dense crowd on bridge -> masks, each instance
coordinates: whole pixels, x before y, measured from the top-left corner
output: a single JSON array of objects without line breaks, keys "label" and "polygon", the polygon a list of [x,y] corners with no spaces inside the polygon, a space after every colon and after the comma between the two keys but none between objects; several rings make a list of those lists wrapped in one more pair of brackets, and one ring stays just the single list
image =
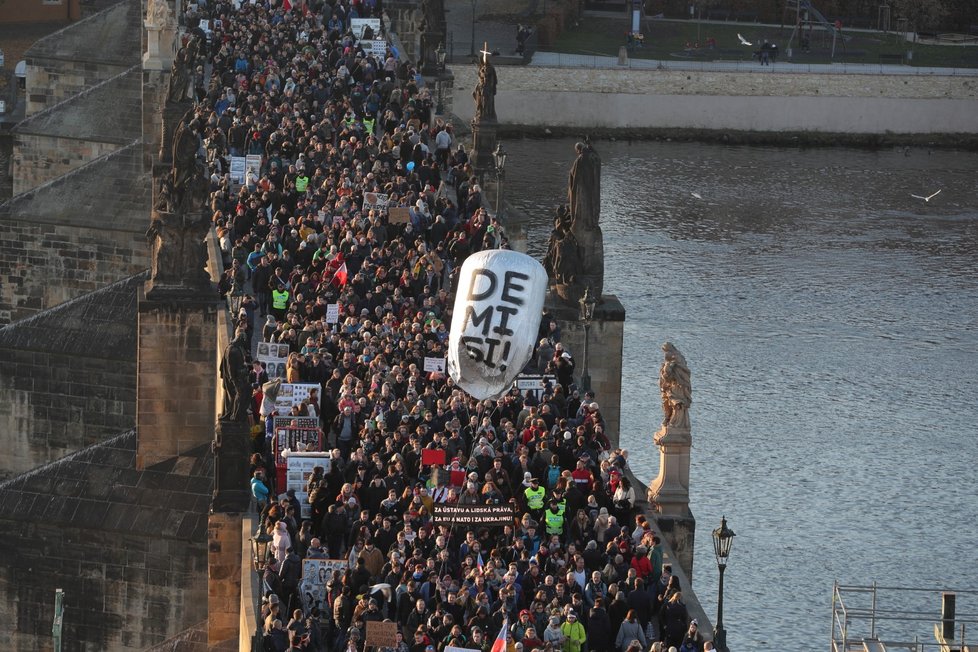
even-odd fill
[{"label": "dense crowd on bridge", "polygon": [[[258,361],[251,368],[257,438],[250,483],[275,555],[262,575],[264,648],[364,652],[366,622],[390,620],[399,625],[395,652],[443,652],[447,647],[514,652],[636,652],[654,649],[704,650],[695,620],[690,623],[679,586],[645,517],[635,512],[626,451],[612,447],[596,397],[574,386],[574,357],[564,349],[556,323],[545,313],[530,370],[555,376],[542,395],[512,393],[497,401],[475,401],[443,374],[422,371],[424,357],[445,357],[457,269],[472,252],[509,246],[502,226],[482,208],[481,190],[463,148],[457,147],[450,127],[433,120],[431,99],[410,63],[365,53],[349,30],[350,17],[379,15],[375,0],[290,3],[195,4],[188,20],[210,19],[211,34],[197,64],[194,126],[210,170],[213,218],[229,265],[221,286],[249,340],[288,343],[287,382],[319,383],[323,391],[293,409],[293,415],[318,417],[332,458],[308,483],[311,518],[301,519],[302,505],[275,482],[270,412],[262,394],[269,375]],[[512,525],[476,526],[433,522],[434,504],[513,505]],[[309,606],[299,594],[303,558],[348,560],[347,568],[327,579],[324,600]],[[249,171],[239,189],[228,178],[230,156],[261,155],[261,168]],[[408,207],[408,221],[393,224],[386,209],[364,204],[369,193],[386,193],[392,207]],[[445,450],[445,465],[421,463],[426,450]],[[327,323],[328,305],[340,306],[338,324]]]}]

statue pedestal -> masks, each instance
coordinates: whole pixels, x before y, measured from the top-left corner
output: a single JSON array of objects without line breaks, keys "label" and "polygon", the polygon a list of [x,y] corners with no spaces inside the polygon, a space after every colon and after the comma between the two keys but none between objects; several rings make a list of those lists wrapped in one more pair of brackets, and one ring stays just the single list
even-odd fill
[{"label": "statue pedestal", "polygon": [[654,503],[659,514],[674,516],[687,516],[689,512],[689,478],[691,437],[689,428],[678,428],[674,426],[662,426],[654,436],[654,442],[660,449],[660,466],[658,475],[649,487],[648,498],[650,503]]},{"label": "statue pedestal", "polygon": [[484,175],[496,168],[492,152],[496,149],[498,122],[477,121],[473,120],[471,124],[473,143],[471,163],[481,181]]},{"label": "statue pedestal", "polygon": [[247,422],[218,420],[215,430],[215,437],[212,446],[215,457],[215,484],[211,509],[215,513],[241,513],[247,511],[251,497],[248,488],[249,453],[251,449],[250,428]]}]

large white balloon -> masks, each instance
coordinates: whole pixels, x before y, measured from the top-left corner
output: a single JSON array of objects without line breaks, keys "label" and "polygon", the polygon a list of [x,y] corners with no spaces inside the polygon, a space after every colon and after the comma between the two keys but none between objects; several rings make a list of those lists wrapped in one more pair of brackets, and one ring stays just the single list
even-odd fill
[{"label": "large white balloon", "polygon": [[477,399],[497,398],[505,393],[530,359],[536,342],[547,285],[547,274],[542,265],[528,255],[508,250],[488,250],[469,256],[463,264],[460,273],[449,340],[448,373],[462,388]]}]

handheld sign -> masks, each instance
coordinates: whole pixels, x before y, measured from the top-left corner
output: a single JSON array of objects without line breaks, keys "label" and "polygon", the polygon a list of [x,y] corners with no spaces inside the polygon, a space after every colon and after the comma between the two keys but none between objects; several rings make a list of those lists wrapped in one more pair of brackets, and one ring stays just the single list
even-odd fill
[{"label": "handheld sign", "polygon": [[453,315],[458,316],[453,321],[449,339],[448,371],[457,384],[478,400],[496,398],[508,391],[512,382],[531,358],[541,318],[547,283],[547,274],[542,265],[528,255],[508,250],[489,250],[469,256],[462,265]]}]

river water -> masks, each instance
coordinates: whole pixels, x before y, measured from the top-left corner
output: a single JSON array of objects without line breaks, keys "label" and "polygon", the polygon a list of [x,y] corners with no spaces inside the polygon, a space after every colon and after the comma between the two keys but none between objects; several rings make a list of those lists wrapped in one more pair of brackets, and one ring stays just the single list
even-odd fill
[{"label": "river water", "polygon": [[[605,292],[617,294],[626,309],[621,442],[630,449],[633,469],[644,482],[656,476],[659,456],[650,439],[661,417],[656,382],[662,341],[673,341],[687,358],[693,378],[691,507],[697,519],[695,586],[705,609],[715,617],[717,575],[710,534],[725,513],[736,536],[726,576],[724,621],[731,650],[828,650],[833,579],[846,583],[978,588],[978,471],[978,154],[959,152],[778,149],[656,142],[602,142],[602,220],[606,261]],[[573,140],[510,140],[505,194],[512,203],[535,217],[529,228],[532,255],[542,257],[555,205],[564,200]],[[891,622],[878,625],[885,636],[918,634],[932,641],[932,626]],[[909,197],[910,193],[925,195],[944,189],[930,204]],[[966,609],[959,600],[958,611],[978,612],[972,597]],[[940,603],[928,595],[925,606],[936,611]]]}]

